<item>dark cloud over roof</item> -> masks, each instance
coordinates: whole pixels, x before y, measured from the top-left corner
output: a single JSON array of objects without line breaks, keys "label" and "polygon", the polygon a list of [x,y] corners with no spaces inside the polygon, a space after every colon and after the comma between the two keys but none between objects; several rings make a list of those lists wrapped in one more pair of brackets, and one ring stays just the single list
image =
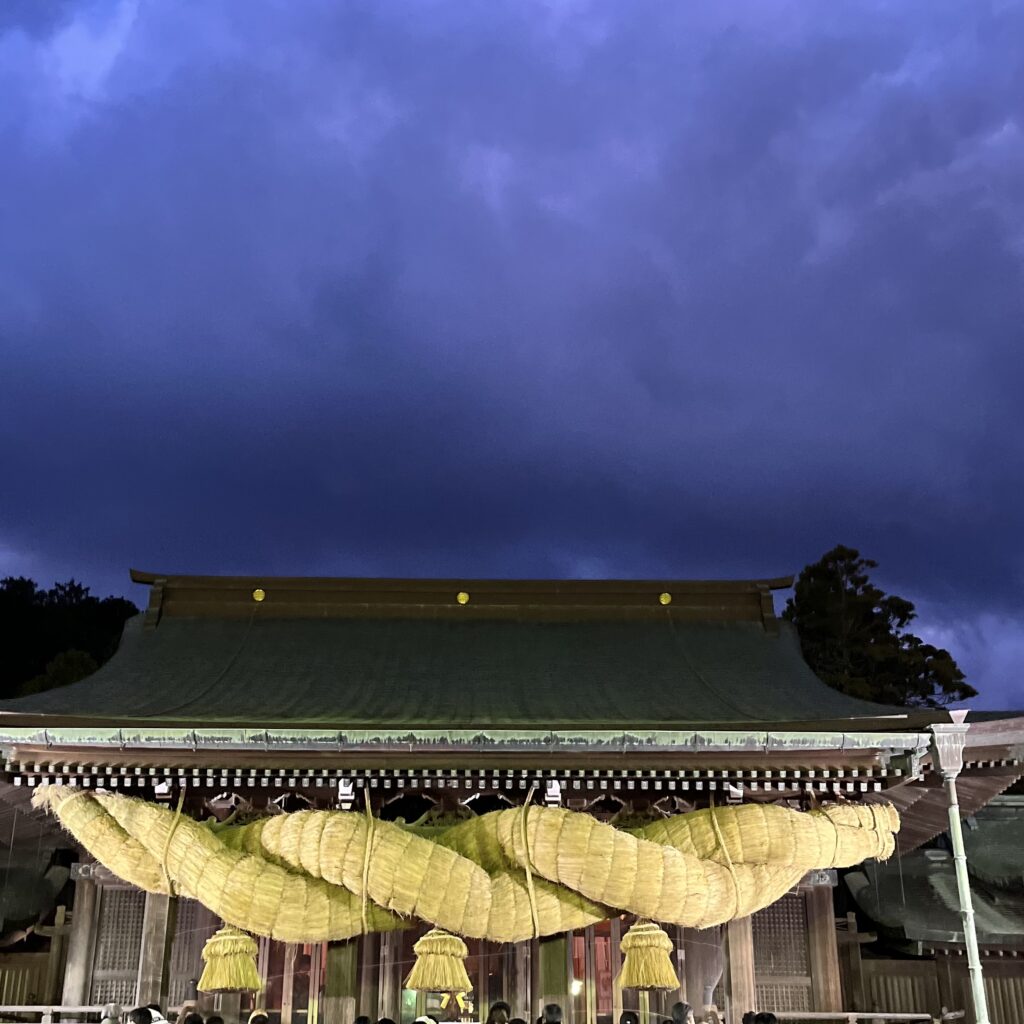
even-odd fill
[{"label": "dark cloud over roof", "polygon": [[759,576],[791,572],[841,540],[882,561],[882,583],[918,601],[934,635],[950,645],[990,704],[1020,704],[1022,556],[1022,178],[1022,8],[930,2],[862,6],[601,4],[584,2],[157,6],[111,3],[6,7],[0,19],[0,217],[0,434],[0,571],[84,578],[100,590],[123,589],[128,563],[175,571],[415,575]]}]

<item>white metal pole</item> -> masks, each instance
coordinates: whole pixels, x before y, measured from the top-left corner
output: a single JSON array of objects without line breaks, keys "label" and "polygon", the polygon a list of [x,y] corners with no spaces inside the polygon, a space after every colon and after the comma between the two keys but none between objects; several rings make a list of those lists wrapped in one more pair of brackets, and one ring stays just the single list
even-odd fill
[{"label": "white metal pole", "polygon": [[977,938],[974,915],[958,801],[955,775],[944,777],[944,786],[948,800],[948,812],[961,916],[963,924],[973,1005],[976,1024],[990,1024],[980,955]]},{"label": "white metal pole", "polygon": [[952,844],[961,917],[966,947],[975,1024],[990,1024],[975,923],[958,800],[956,781],[963,767],[963,754],[968,730],[966,710],[949,711],[951,722],[932,725],[932,768],[941,772],[948,805],[949,830]]}]

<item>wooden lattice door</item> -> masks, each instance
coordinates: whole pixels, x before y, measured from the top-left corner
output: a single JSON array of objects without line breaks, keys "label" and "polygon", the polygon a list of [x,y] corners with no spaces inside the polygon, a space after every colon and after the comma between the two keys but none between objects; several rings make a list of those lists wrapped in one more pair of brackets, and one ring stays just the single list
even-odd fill
[{"label": "wooden lattice door", "polygon": [[142,939],[145,904],[145,895],[141,890],[125,887],[101,886],[98,895],[98,915],[89,1002],[93,1004],[116,1003],[127,1008],[134,1005],[138,982],[139,960]]},{"label": "wooden lattice door", "polygon": [[813,1010],[812,997],[811,964],[808,943],[808,930],[804,894],[800,892],[787,894],[775,903],[752,916],[756,995],[758,1009],[776,1012],[804,1012]]}]

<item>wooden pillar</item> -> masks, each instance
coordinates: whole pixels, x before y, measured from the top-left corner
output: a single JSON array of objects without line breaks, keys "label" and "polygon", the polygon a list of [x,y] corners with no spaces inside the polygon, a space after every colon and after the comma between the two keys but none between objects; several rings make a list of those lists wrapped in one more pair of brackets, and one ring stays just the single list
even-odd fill
[{"label": "wooden pillar", "polygon": [[947,952],[936,956],[936,974],[939,993],[940,1007],[949,1011],[967,1005],[961,987],[957,983],[951,966],[953,959]]},{"label": "wooden pillar", "polygon": [[752,921],[750,916],[729,921],[725,928],[726,962],[725,966],[726,988],[730,1020],[739,1020],[744,1012],[756,1009],[756,999]]},{"label": "wooden pillar", "polygon": [[841,980],[832,891],[831,885],[811,885],[806,891],[805,902],[808,927],[808,942],[812,988],[812,1005],[816,1012],[839,1012],[843,1009]]},{"label": "wooden pillar", "polygon": [[358,994],[358,942],[352,941],[328,944],[324,969],[324,989],[321,1011],[321,1024],[353,1024]]},{"label": "wooden pillar", "polygon": [[873,936],[862,936],[858,930],[856,913],[847,913],[847,931],[839,933],[840,947],[840,963],[843,979],[844,1001],[849,1010],[868,1012],[868,1006],[861,950],[861,944]]},{"label": "wooden pillar", "polygon": [[94,881],[79,877],[75,883],[74,899],[66,965],[64,976],[62,1002],[66,1005],[90,1005],[91,981],[99,906],[98,887]]},{"label": "wooden pillar", "polygon": [[573,932],[564,932],[565,946],[565,953],[564,972],[566,993],[563,1001],[559,1002],[563,1009],[563,1021],[567,1024],[579,1024],[576,1019],[575,998],[572,992],[572,984],[575,978],[574,963],[574,939]]},{"label": "wooden pillar", "polygon": [[684,928],[683,933],[683,948],[684,956],[682,977],[686,1001],[695,1009],[695,1014],[711,1005],[714,990],[723,973],[722,933],[719,928],[700,929]]},{"label": "wooden pillar", "polygon": [[307,1024],[320,1024],[323,978],[325,966],[326,943],[313,943],[310,948],[309,984],[308,989],[307,1016]]},{"label": "wooden pillar", "polygon": [[[691,1002],[687,997],[685,975],[684,929],[680,926],[666,926],[665,930],[670,935],[674,947],[670,956],[680,983],[678,989],[666,994],[665,1007],[669,1010],[676,1001]],[[692,1005],[699,1011],[699,1005],[696,1001],[692,1001]]]},{"label": "wooden pillar", "polygon": [[55,911],[54,926],[36,926],[36,933],[50,937],[45,983],[41,996],[41,1001],[48,1005],[57,1005],[60,1001],[63,983],[62,972],[65,938],[70,929],[67,919],[66,907],[60,904]]},{"label": "wooden pillar", "polygon": [[221,1016],[226,1024],[240,1024],[241,1012],[241,993],[219,993],[215,996],[214,1005],[217,1014]]},{"label": "wooden pillar", "polygon": [[584,980],[585,990],[586,1024],[596,1024],[597,1016],[597,980],[596,957],[596,943],[595,928],[591,925],[583,931],[584,939],[585,979]]},{"label": "wooden pillar", "polygon": [[379,961],[380,935],[370,934],[360,937],[360,962],[358,1011],[357,1015],[364,1015],[375,1021],[380,1018],[378,993],[379,979]]},{"label": "wooden pillar", "polygon": [[176,901],[167,895],[147,892],[145,899],[145,905],[137,987],[135,1003],[140,1006],[155,1002],[165,1009],[168,990],[170,953],[173,936]]},{"label": "wooden pillar", "polygon": [[531,999],[531,966],[530,956],[531,946],[529,942],[524,941],[515,944],[513,966],[514,972],[509,1001],[512,1006],[514,1016],[524,1017],[529,1023],[536,1019],[532,1012]]},{"label": "wooden pillar", "polygon": [[623,993],[619,978],[622,963],[620,946],[621,938],[621,918],[614,915],[610,920],[610,953],[612,977],[612,1016],[613,1022],[617,1022],[623,1009]]},{"label": "wooden pillar", "polygon": [[376,1019],[385,1017],[396,1021],[400,1019],[401,980],[399,976],[400,943],[402,936],[401,932],[387,932],[382,936],[380,944],[379,997],[379,1011]]},{"label": "wooden pillar", "polygon": [[539,974],[538,1011],[533,1017],[540,1016],[544,1005],[555,1003],[563,1008],[563,1020],[568,1021],[571,1015],[569,960],[571,950],[565,934],[539,940]]},{"label": "wooden pillar", "polygon": [[292,1019],[294,1000],[294,972],[298,949],[294,943],[285,944],[281,996],[280,1024],[292,1024]]}]

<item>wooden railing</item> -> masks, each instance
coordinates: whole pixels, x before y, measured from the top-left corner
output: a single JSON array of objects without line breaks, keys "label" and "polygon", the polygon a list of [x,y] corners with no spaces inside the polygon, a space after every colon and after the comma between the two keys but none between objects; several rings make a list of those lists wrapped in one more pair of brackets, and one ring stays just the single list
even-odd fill
[{"label": "wooden railing", "polygon": [[39,1024],[54,1024],[55,1019],[64,1024],[74,1024],[84,1022],[86,1017],[103,1019],[105,1005],[74,1006],[70,1005],[0,1005],[0,1018],[7,1020],[23,1021],[27,1014],[39,1019]]},{"label": "wooden railing", "polygon": [[945,1024],[963,1020],[966,1014],[962,1009],[936,1017],[929,1013],[842,1012],[801,1012],[775,1011],[775,1016],[780,1022],[785,1021],[803,1022],[824,1021],[842,1022],[842,1024],[867,1024],[867,1022],[879,1022],[885,1024],[892,1022],[916,1022],[916,1024]]}]

